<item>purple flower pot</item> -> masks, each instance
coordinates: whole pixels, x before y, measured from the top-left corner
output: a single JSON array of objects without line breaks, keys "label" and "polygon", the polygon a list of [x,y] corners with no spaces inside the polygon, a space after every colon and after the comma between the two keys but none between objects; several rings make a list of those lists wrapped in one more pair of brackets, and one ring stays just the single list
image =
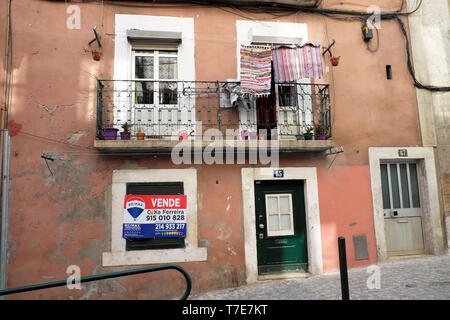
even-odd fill
[{"label": "purple flower pot", "polygon": [[131,134],[130,132],[120,132],[121,140],[130,140]]},{"label": "purple flower pot", "polygon": [[104,140],[116,140],[117,138],[117,132],[120,130],[116,128],[104,128],[103,131]]},{"label": "purple flower pot", "polygon": [[317,136],[316,134],[316,140],[326,140],[326,135],[322,134],[318,134]]}]

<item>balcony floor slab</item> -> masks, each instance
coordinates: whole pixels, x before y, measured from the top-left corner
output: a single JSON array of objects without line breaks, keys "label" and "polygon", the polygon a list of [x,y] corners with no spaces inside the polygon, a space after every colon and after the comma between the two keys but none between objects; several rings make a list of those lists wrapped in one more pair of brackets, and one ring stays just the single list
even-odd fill
[{"label": "balcony floor slab", "polygon": [[278,147],[280,152],[323,152],[336,146],[334,140],[306,140],[282,139],[278,140],[278,146],[270,140],[222,140],[211,141],[207,140],[184,140],[184,141],[165,139],[150,139],[148,140],[94,140],[94,148],[102,152],[134,153],[165,154],[170,154],[174,148],[182,148],[189,149],[196,151],[201,150],[203,151],[206,147],[211,148],[223,148],[224,152],[226,148],[231,149],[236,153],[256,150],[262,147],[273,148]]}]

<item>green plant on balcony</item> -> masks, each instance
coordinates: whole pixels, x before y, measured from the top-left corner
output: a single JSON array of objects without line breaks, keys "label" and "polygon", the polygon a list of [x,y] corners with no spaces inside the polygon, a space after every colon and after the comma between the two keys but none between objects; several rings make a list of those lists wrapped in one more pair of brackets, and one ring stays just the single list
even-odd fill
[{"label": "green plant on balcony", "polygon": [[130,130],[131,126],[126,122],[121,126],[124,131],[122,132],[120,132],[121,138],[121,140],[130,140],[131,134]]},{"label": "green plant on balcony", "polygon": [[310,126],[309,126],[305,128],[305,131],[304,136],[305,140],[312,140],[313,138],[313,133],[314,127]]},{"label": "green plant on balcony", "polygon": [[137,135],[137,139],[140,140],[144,140],[145,138],[145,134],[143,128],[139,126],[137,129],[136,133]]},{"label": "green plant on balcony", "polygon": [[131,126],[131,124],[130,126],[127,122],[125,123],[121,126],[122,128],[123,130],[124,128],[124,132],[128,132],[129,134]]},{"label": "green plant on balcony", "polygon": [[323,125],[319,124],[315,126],[314,130],[316,138],[316,140],[326,140],[326,134],[327,130],[326,129]]}]

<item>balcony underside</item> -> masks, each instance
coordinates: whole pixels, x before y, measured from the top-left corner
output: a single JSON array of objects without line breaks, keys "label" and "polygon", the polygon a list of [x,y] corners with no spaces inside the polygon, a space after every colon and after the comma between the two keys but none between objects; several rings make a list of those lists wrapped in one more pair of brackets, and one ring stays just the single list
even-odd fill
[{"label": "balcony underside", "polygon": [[[236,153],[247,152],[265,147],[270,150],[272,141],[248,140],[242,141],[234,140],[212,141],[202,140],[198,141],[194,140],[187,140],[183,141],[164,139],[150,139],[148,140],[94,140],[94,147],[99,151],[108,153],[110,152],[117,153],[131,154],[136,152],[154,154],[170,154],[176,148],[198,152],[201,147],[202,152],[206,147],[211,148],[215,148],[216,151],[222,149],[224,154],[226,151]],[[273,148],[278,147],[279,152],[323,152],[336,146],[333,140],[302,140],[280,139],[278,142],[278,146],[272,145]]]}]

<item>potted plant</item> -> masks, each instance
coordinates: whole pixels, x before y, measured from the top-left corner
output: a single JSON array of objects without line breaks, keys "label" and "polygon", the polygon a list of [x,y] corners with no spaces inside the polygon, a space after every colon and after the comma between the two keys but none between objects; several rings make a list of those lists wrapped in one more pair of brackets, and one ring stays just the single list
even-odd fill
[{"label": "potted plant", "polygon": [[330,59],[333,67],[334,66],[338,66],[339,62],[340,56],[336,57],[331,57]]},{"label": "potted plant", "polygon": [[127,122],[123,124],[122,127],[124,131],[122,132],[120,132],[121,138],[121,140],[130,140],[131,135],[130,128],[131,127]]},{"label": "potted plant", "polygon": [[315,130],[314,128],[315,132],[316,140],[326,140],[326,130],[324,126],[322,125],[316,125]]},{"label": "potted plant", "polygon": [[313,132],[312,132],[314,128],[311,126],[309,126],[305,128],[305,131],[304,136],[305,140],[313,140]]},{"label": "potted plant", "polygon": [[296,140],[305,140],[305,130],[304,128],[300,128],[300,131],[298,135],[296,135]]},{"label": "potted plant", "polygon": [[84,53],[91,52],[92,56],[95,61],[99,61],[101,59],[101,55],[102,55],[100,51],[93,49],[88,49],[84,48],[83,51]]},{"label": "potted plant", "polygon": [[104,140],[116,140],[117,138],[117,133],[119,130],[119,129],[111,127],[107,127],[103,128],[103,134]]},{"label": "potted plant", "polygon": [[137,130],[137,140],[144,140],[145,138],[145,134],[143,129],[141,128],[143,127],[138,127]]},{"label": "potted plant", "polygon": [[101,58],[101,52],[94,50],[92,50],[92,54],[93,58],[95,61],[99,61]]}]

